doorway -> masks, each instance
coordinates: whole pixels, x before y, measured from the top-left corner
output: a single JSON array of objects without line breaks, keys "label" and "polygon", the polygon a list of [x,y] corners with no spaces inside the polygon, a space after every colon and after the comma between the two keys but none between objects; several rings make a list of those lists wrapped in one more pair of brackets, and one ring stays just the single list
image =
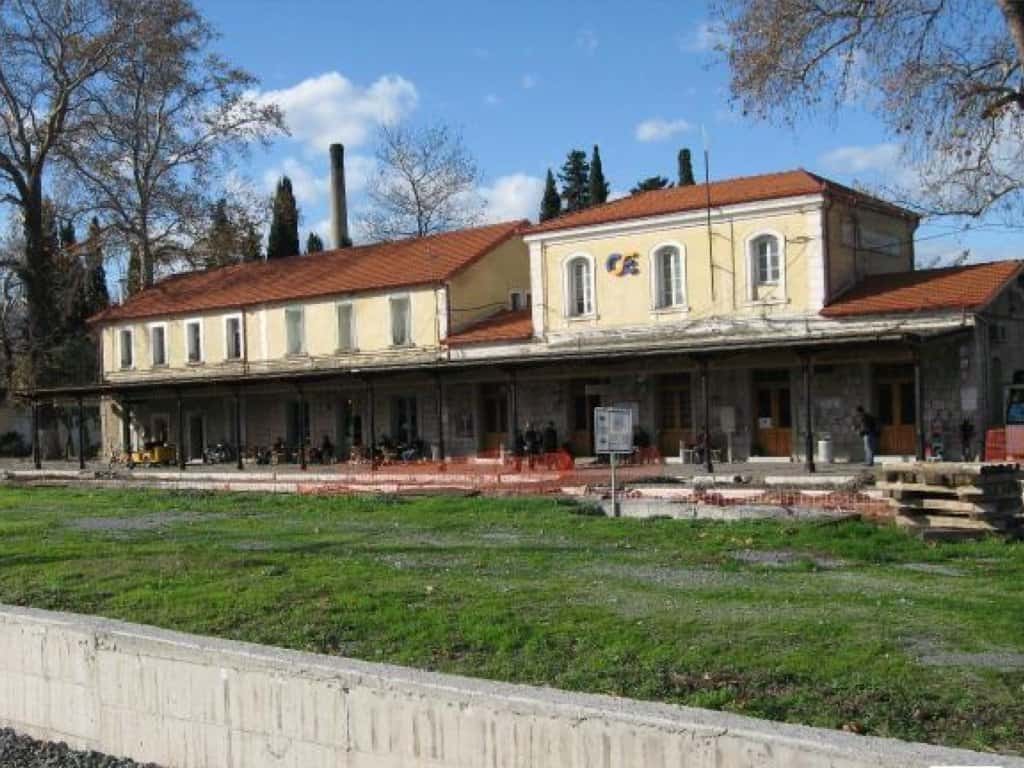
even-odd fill
[{"label": "doorway", "polygon": [[[295,400],[287,402],[286,444],[289,451],[295,452],[299,451],[300,429],[307,445],[311,444],[310,421],[310,405],[308,400],[299,401]],[[302,421],[300,426],[300,411]]]},{"label": "doorway", "polygon": [[481,403],[483,431],[482,436],[482,450],[487,451],[497,451],[501,445],[508,445],[509,415],[509,395],[507,386],[503,384],[483,384],[481,388]]},{"label": "doorway", "polygon": [[336,410],[336,425],[335,452],[339,461],[349,461],[353,449],[362,446],[362,415],[358,411],[358,405],[353,399],[343,399],[338,402]]},{"label": "doorway", "polygon": [[599,390],[601,386],[599,382],[577,381],[572,384],[572,410],[570,421],[572,430],[570,439],[574,455],[579,456],[594,456],[594,409],[602,406],[603,400]]},{"label": "doorway", "polygon": [[879,431],[879,453],[893,455],[912,455],[916,453],[915,439],[916,427],[916,398],[913,365],[888,365],[875,367],[875,401]]},{"label": "doorway", "polygon": [[660,377],[658,384],[658,429],[659,449],[663,456],[678,455],[681,443],[685,446],[693,443],[692,414],[692,394],[690,373]]},{"label": "doorway", "polygon": [[206,438],[205,419],[203,415],[199,413],[193,413],[188,416],[188,454],[190,460],[202,459],[204,455],[206,446]]},{"label": "doorway", "polygon": [[755,371],[753,376],[754,388],[755,445],[761,456],[771,457],[792,457],[792,408],[789,370],[772,370],[770,371]]}]

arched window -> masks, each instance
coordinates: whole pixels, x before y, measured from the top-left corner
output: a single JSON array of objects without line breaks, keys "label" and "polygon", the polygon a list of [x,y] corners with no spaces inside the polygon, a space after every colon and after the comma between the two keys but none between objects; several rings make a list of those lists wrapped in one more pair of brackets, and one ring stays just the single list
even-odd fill
[{"label": "arched window", "polygon": [[680,307],[685,304],[685,281],[684,264],[679,248],[673,245],[666,245],[655,249],[653,262],[655,301],[655,308],[665,308]]},{"label": "arched window", "polygon": [[752,273],[755,285],[776,285],[780,282],[781,272],[781,261],[779,240],[775,235],[765,234],[754,238],[751,242],[751,257]]},{"label": "arched window", "polygon": [[593,313],[593,274],[591,260],[585,256],[581,255],[569,260],[566,266],[567,292],[567,315],[572,316],[585,316]]}]

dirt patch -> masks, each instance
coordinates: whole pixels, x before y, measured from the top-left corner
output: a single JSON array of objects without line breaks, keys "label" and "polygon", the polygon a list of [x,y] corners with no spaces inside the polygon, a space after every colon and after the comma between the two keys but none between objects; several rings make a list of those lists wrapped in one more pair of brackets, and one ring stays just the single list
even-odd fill
[{"label": "dirt patch", "polygon": [[782,567],[803,562],[810,562],[821,569],[833,569],[843,567],[847,565],[846,561],[840,559],[789,550],[743,550],[730,554],[733,559],[743,563],[768,567]]},{"label": "dirt patch", "polygon": [[68,523],[70,527],[84,531],[118,533],[128,533],[155,530],[202,519],[207,520],[214,516],[203,516],[195,513],[169,511],[158,513],[119,517],[90,517],[73,520]]},{"label": "dirt patch", "polygon": [[676,568],[649,566],[636,566],[609,563],[586,570],[599,579],[606,577],[635,581],[650,585],[680,589],[687,589],[744,585],[749,583],[749,579],[741,574],[694,567],[688,568]]},{"label": "dirt patch", "polygon": [[963,576],[964,572],[952,566],[933,563],[905,563],[898,566],[903,569],[915,572],[953,577]]},{"label": "dirt patch", "polygon": [[929,640],[918,640],[912,644],[910,650],[920,664],[931,667],[966,667],[1007,672],[1024,670],[1024,653],[1014,650],[995,648],[977,652],[950,651]]}]

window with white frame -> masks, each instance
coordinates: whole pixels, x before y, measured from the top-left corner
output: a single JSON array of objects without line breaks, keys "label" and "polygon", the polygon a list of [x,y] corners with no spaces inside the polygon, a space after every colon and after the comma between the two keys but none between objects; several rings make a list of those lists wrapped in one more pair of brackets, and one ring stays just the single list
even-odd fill
[{"label": "window with white frame", "polygon": [[410,300],[408,296],[403,297],[394,297],[390,299],[390,305],[392,340],[393,346],[411,345],[411,321]]},{"label": "window with white frame", "polygon": [[685,303],[685,289],[682,257],[679,248],[670,244],[657,249],[654,254],[655,306],[660,309],[665,308],[682,307]]},{"label": "window with white frame", "polygon": [[133,367],[134,360],[133,357],[133,333],[130,328],[120,329],[119,336],[120,367],[125,369]]},{"label": "window with white frame", "polygon": [[185,327],[187,354],[187,363],[200,363],[203,359],[202,323],[199,319],[186,321]]},{"label": "window with white frame", "polygon": [[290,307],[285,309],[286,339],[286,351],[288,355],[300,355],[305,353],[306,349],[304,335],[304,312],[302,307]]},{"label": "window with white frame", "polygon": [[752,301],[784,301],[785,268],[781,237],[772,232],[763,232],[746,242],[748,261],[746,272],[748,276],[748,295]]},{"label": "window with white frame", "polygon": [[354,322],[354,307],[352,303],[348,302],[343,302],[336,305],[337,319],[337,349],[340,351],[351,351],[356,349]]},{"label": "window with white frame", "polygon": [[230,316],[225,319],[225,348],[226,358],[230,360],[237,360],[243,358],[243,344],[242,321],[240,316]]},{"label": "window with white frame", "polygon": [[567,314],[572,317],[585,316],[593,313],[593,274],[591,262],[587,257],[581,255],[570,259],[566,265],[567,295]]},{"label": "window with white frame", "polygon": [[151,362],[154,367],[165,366],[167,362],[166,325],[162,324],[157,324],[150,327]]}]

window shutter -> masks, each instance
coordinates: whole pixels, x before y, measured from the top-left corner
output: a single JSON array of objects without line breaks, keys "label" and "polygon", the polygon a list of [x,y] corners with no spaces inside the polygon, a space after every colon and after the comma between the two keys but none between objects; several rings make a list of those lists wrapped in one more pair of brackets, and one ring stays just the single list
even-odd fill
[{"label": "window shutter", "polygon": [[341,304],[337,306],[338,316],[338,350],[350,350],[354,347],[352,323],[352,304]]}]

